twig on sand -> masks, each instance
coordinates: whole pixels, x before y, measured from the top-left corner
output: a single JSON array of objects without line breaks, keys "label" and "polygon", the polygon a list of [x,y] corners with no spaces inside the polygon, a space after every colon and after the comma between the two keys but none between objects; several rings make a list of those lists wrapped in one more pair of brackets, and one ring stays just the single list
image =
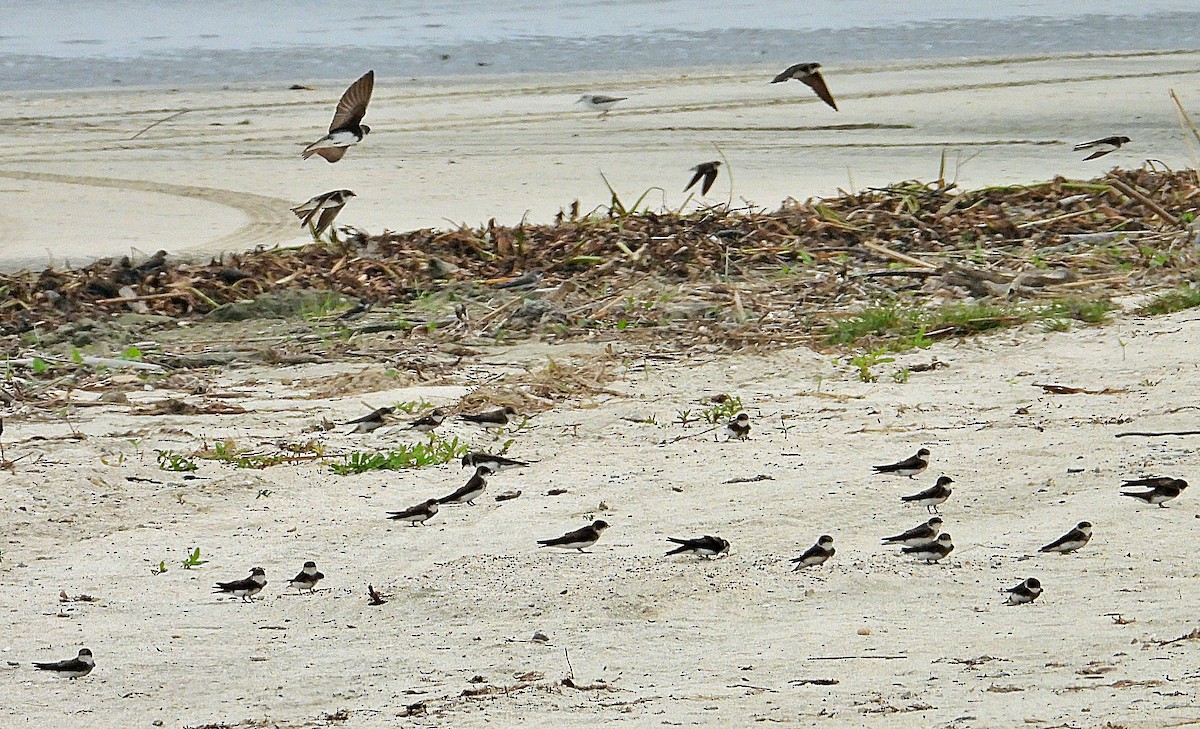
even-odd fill
[{"label": "twig on sand", "polygon": [[1200,435],[1200,430],[1190,430],[1186,431],[1176,431],[1146,432],[1134,431],[1118,433],[1115,437],[1119,438],[1132,436],[1145,437],[1177,436]]},{"label": "twig on sand", "polygon": [[710,428],[699,432],[682,435],[667,441],[663,441],[660,445],[675,443],[682,440],[710,433],[716,430],[720,426],[714,426]]},{"label": "twig on sand", "polygon": [[1195,640],[1200,639],[1200,627],[1190,632],[1177,638],[1165,641],[1156,641],[1160,648],[1188,640]]},{"label": "twig on sand", "polygon": [[369,601],[368,605],[381,605],[387,602],[379,592],[370,583],[368,586]]},{"label": "twig on sand", "polygon": [[568,648],[564,646],[563,650],[565,659],[568,667],[568,674],[567,678],[573,680],[575,676],[572,664],[569,657],[569,653]]},{"label": "twig on sand", "polygon": [[130,138],[129,141],[136,139],[146,132],[158,125],[178,117],[190,111],[190,109],[184,109],[152,123],[142,129]]},{"label": "twig on sand", "polygon": [[906,659],[908,655],[843,655],[841,656],[827,656],[809,657],[808,660],[813,661],[855,660],[864,659],[878,659],[883,660]]},{"label": "twig on sand", "polygon": [[1139,190],[1114,177],[1110,177],[1109,182],[1112,187],[1125,194],[1132,199],[1136,200],[1159,216],[1162,220],[1176,226],[1180,224],[1179,218],[1164,209],[1157,203]]}]

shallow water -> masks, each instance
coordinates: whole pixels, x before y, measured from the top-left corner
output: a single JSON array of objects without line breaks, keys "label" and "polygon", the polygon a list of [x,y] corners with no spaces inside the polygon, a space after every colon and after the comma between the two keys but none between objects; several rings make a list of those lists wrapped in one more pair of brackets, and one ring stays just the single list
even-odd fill
[{"label": "shallow water", "polygon": [[200,1],[0,0],[0,90],[56,89],[114,85],[148,85],[346,77],[369,65],[382,75],[416,77],[484,73],[611,70],[762,63],[788,64],[813,58],[825,62],[1197,47],[1200,42],[1200,10],[1194,0],[1117,1],[1090,5],[1104,12],[1057,0],[1002,2],[994,0],[901,3],[864,0],[717,2],[701,0],[458,0],[382,3],[364,1],[266,3],[243,0]]}]

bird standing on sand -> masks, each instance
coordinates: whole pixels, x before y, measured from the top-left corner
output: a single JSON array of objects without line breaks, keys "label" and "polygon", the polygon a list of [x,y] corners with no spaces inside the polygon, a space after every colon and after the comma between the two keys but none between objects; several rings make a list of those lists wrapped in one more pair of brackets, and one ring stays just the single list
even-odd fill
[{"label": "bird standing on sand", "polygon": [[1085,157],[1083,161],[1087,161],[1101,157],[1115,151],[1125,144],[1131,142],[1130,138],[1123,136],[1111,136],[1079,144],[1074,146],[1074,151],[1084,151],[1090,149],[1095,149],[1089,156]]},{"label": "bird standing on sand", "polygon": [[587,547],[594,545],[599,539],[602,533],[609,527],[608,523],[602,520],[596,520],[591,524],[580,529],[569,532],[560,537],[538,541],[539,547],[555,547],[569,550],[573,549],[583,553]]},{"label": "bird standing on sand", "polygon": [[498,472],[505,469],[527,467],[530,463],[523,461],[517,460],[498,455],[494,455],[478,452],[472,452],[462,457],[461,461],[462,467],[473,467],[486,466],[493,472]]},{"label": "bird standing on sand", "polygon": [[366,433],[374,431],[383,425],[387,416],[389,416],[394,412],[395,408],[391,407],[383,407],[375,410],[369,414],[354,420],[348,421],[345,425],[353,425],[356,427],[349,433]]},{"label": "bird standing on sand", "polygon": [[323,573],[319,572],[314,561],[305,562],[301,571],[293,578],[289,582],[290,585],[296,587],[300,590],[306,589],[311,592],[315,591],[316,584],[324,577]]},{"label": "bird standing on sand", "polygon": [[795,572],[808,567],[821,565],[833,557],[836,551],[833,545],[834,541],[831,535],[822,535],[817,542],[800,556],[790,561],[797,564],[791,571]]},{"label": "bird standing on sand", "polygon": [[462,420],[480,424],[488,424],[507,425],[510,421],[510,419],[516,416],[517,412],[512,406],[505,406],[495,410],[474,414],[470,414],[464,413],[459,416]]},{"label": "bird standing on sand", "polygon": [[253,602],[253,596],[262,590],[267,582],[264,568],[256,567],[251,570],[250,577],[240,580],[216,584],[216,591],[228,593],[236,597],[240,597],[245,602]]},{"label": "bird standing on sand", "polygon": [[1066,554],[1076,551],[1086,545],[1092,536],[1092,523],[1085,521],[1081,521],[1072,529],[1062,536],[1050,543],[1040,548],[1039,551],[1045,553],[1054,552]]},{"label": "bird standing on sand", "polygon": [[1183,489],[1187,488],[1187,482],[1181,479],[1166,477],[1152,477],[1148,478],[1127,481],[1122,484],[1121,489],[1130,488],[1145,487],[1150,490],[1139,492],[1124,492],[1120,495],[1131,497],[1152,505],[1156,505],[1166,509],[1165,502],[1178,497]]},{"label": "bird standing on sand", "polygon": [[882,540],[885,544],[898,544],[906,546],[917,546],[926,544],[936,539],[943,524],[943,520],[936,516],[931,518],[924,523],[895,536],[887,537]]},{"label": "bird standing on sand", "polygon": [[680,545],[667,552],[665,556],[688,553],[694,554],[709,559],[727,553],[730,546],[729,542],[722,538],[705,535],[699,538],[676,538],[668,537],[668,541]]},{"label": "bird standing on sand", "polygon": [[748,414],[744,413],[740,413],[726,425],[725,431],[729,440],[744,440],[748,439],[751,428]]},{"label": "bird standing on sand", "polygon": [[426,521],[434,516],[438,511],[439,499],[433,498],[402,511],[390,512],[388,518],[392,520],[403,521],[409,522],[411,526],[423,525]]},{"label": "bird standing on sand", "polygon": [[444,421],[445,415],[441,409],[435,408],[429,414],[415,420],[409,422],[409,428],[426,433],[430,432],[440,425]]},{"label": "bird standing on sand", "polygon": [[1039,597],[1042,593],[1043,589],[1039,580],[1035,578],[1028,578],[1013,588],[1005,590],[1008,594],[1006,605],[1018,605],[1031,603]]},{"label": "bird standing on sand", "polygon": [[[291,209],[301,220],[301,227],[312,225],[314,234],[319,235],[329,227],[345,205],[348,199],[356,195],[352,191],[343,189],[327,192],[309,199],[308,201]],[[314,225],[312,221],[320,213]]]},{"label": "bird standing on sand", "polygon": [[54,662],[34,662],[33,666],[37,669],[51,672],[55,675],[66,678],[78,678],[88,675],[93,669],[95,664],[92,652],[88,647],[79,650],[77,657]]},{"label": "bird standing on sand", "polygon": [[915,494],[901,497],[901,501],[914,503],[926,507],[928,513],[936,513],[938,504],[944,503],[950,496],[952,492],[948,485],[954,483],[952,479],[946,476],[940,476],[934,486]]},{"label": "bird standing on sand", "polygon": [[691,168],[695,173],[688,184],[684,187],[684,192],[688,191],[702,179],[701,191],[701,195],[706,195],[713,185],[718,174],[722,162],[720,160],[703,163]]},{"label": "bird standing on sand", "polygon": [[486,477],[492,475],[493,471],[486,466],[481,465],[477,467],[476,471],[465,485],[449,495],[437,500],[441,504],[458,504],[465,503],[472,506],[475,500],[482,495],[487,485]]},{"label": "bird standing on sand", "polygon": [[914,456],[892,464],[872,466],[877,473],[894,473],[911,478],[925,470],[929,464],[930,450],[922,447]]},{"label": "bird standing on sand", "polygon": [[349,147],[360,142],[370,131],[370,127],[361,123],[365,115],[373,90],[374,75],[373,69],[354,82],[343,94],[337,106],[328,134],[308,146],[302,153],[304,160],[316,153],[332,164],[341,159]]},{"label": "bird standing on sand", "polygon": [[818,69],[822,66],[818,63],[800,63],[789,67],[775,77],[770,83],[780,83],[793,79],[798,80],[809,86],[823,102],[837,111],[838,107]]},{"label": "bird standing on sand", "polygon": [[901,552],[911,555],[916,559],[931,564],[937,562],[946,557],[953,551],[954,547],[949,533],[941,533],[934,541],[918,546],[904,547]]},{"label": "bird standing on sand", "polygon": [[629,97],[615,97],[597,94],[584,94],[578,99],[576,103],[583,103],[587,109],[601,111],[600,117],[602,118],[607,115],[616,104],[627,99]]}]

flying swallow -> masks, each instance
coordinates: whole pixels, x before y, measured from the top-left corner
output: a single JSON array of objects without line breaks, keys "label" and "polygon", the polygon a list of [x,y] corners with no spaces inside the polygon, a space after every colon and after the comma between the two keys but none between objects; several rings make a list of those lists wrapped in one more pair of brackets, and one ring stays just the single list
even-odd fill
[{"label": "flying swallow", "polygon": [[408,427],[425,433],[430,432],[440,425],[444,421],[445,415],[441,409],[435,408],[429,414],[410,422]]},{"label": "flying swallow", "polygon": [[741,440],[748,439],[751,428],[748,414],[744,413],[740,413],[726,425],[725,431],[730,441],[734,439]]},{"label": "flying swallow", "polygon": [[474,500],[482,495],[487,485],[486,477],[494,472],[486,466],[481,465],[477,467],[475,472],[466,484],[449,495],[437,500],[441,504],[453,503],[457,504],[466,503],[473,506]]},{"label": "flying swallow", "polygon": [[614,97],[596,94],[584,94],[574,103],[583,103],[585,107],[593,111],[597,110],[601,111],[600,117],[602,118],[607,115],[616,104],[627,99],[629,97]]},{"label": "flying swallow", "polygon": [[251,576],[247,578],[230,582],[216,584],[216,592],[224,592],[240,598],[245,602],[253,602],[253,596],[262,590],[267,582],[264,568],[256,567],[251,570]]},{"label": "flying swallow", "polygon": [[887,537],[882,540],[885,544],[898,544],[908,546],[916,546],[926,544],[936,539],[940,531],[943,521],[940,517],[934,516],[924,523],[895,536]]},{"label": "flying swallow", "polygon": [[438,511],[439,500],[435,498],[401,511],[389,512],[389,519],[409,522],[411,526],[423,525],[426,521],[434,516]]},{"label": "flying swallow", "polygon": [[1005,590],[1008,594],[1006,605],[1018,605],[1031,603],[1039,597],[1043,591],[1040,581],[1035,578],[1027,578],[1023,582],[1012,588]]},{"label": "flying swallow", "polygon": [[354,420],[348,421],[345,425],[356,425],[350,433],[366,433],[374,431],[383,425],[386,417],[391,415],[396,409],[392,407],[383,407],[375,410],[369,414]]},{"label": "flying swallow", "polygon": [[[301,227],[313,225],[315,234],[319,235],[329,227],[350,198],[356,194],[349,190],[334,190],[311,198],[306,202],[290,209],[301,219]],[[313,221],[319,212],[321,214],[314,225]]]},{"label": "flying swallow", "polygon": [[1076,551],[1086,545],[1092,536],[1092,523],[1085,521],[1081,521],[1075,527],[1065,534],[1052,542],[1040,548],[1042,553],[1055,552],[1065,554]]},{"label": "flying swallow", "polygon": [[361,124],[371,97],[374,81],[374,70],[368,72],[348,87],[340,99],[327,135],[307,147],[302,153],[304,160],[316,153],[332,164],[341,159],[346,152],[348,147],[361,141],[370,131],[369,126]]},{"label": "flying swallow", "polygon": [[701,194],[706,195],[713,185],[718,174],[719,168],[722,163],[721,161],[710,161],[691,168],[695,173],[691,180],[684,189],[684,192],[688,191],[702,179]]},{"label": "flying swallow", "polygon": [[728,552],[730,545],[728,541],[722,538],[705,535],[700,538],[693,539],[668,537],[668,541],[680,545],[664,555],[669,556],[677,554],[690,553],[710,559]]},{"label": "flying swallow", "polygon": [[477,452],[472,452],[462,457],[461,461],[462,467],[473,467],[486,466],[493,472],[498,472],[504,469],[526,467],[530,464],[524,461],[517,460],[498,455],[494,455]]},{"label": "flying swallow", "polygon": [[52,672],[56,675],[67,678],[79,678],[87,675],[93,670],[95,663],[91,649],[84,648],[79,650],[77,657],[54,662],[34,662],[33,666],[38,669]]},{"label": "flying swallow", "polygon": [[567,533],[560,537],[538,541],[539,547],[553,547],[565,549],[574,549],[583,552],[598,541],[603,531],[609,528],[609,524],[602,520],[596,520],[590,525]]},{"label": "flying swallow", "polygon": [[934,563],[948,556],[953,551],[954,546],[948,533],[942,532],[934,541],[918,546],[903,547],[902,552],[927,563]]},{"label": "flying swallow", "polygon": [[948,485],[955,482],[947,476],[940,476],[934,486],[915,494],[901,497],[903,502],[912,502],[927,508],[928,513],[937,513],[937,505],[946,501],[952,492]]},{"label": "flying swallow", "polygon": [[1147,487],[1149,491],[1137,492],[1124,492],[1120,495],[1132,497],[1148,504],[1155,504],[1162,508],[1167,508],[1164,502],[1171,500],[1179,496],[1182,490],[1188,486],[1187,482],[1181,479],[1165,477],[1154,477],[1150,478],[1127,481],[1120,488],[1128,488]]},{"label": "flying swallow", "polygon": [[289,582],[290,585],[296,587],[300,590],[306,589],[313,592],[317,583],[324,578],[323,573],[319,572],[314,561],[305,562],[301,571],[293,578]]},{"label": "flying swallow", "polygon": [[808,567],[821,565],[834,556],[836,551],[833,545],[834,539],[828,535],[823,535],[818,540],[816,544],[811,547],[800,556],[790,561],[797,564],[791,571],[795,572]]},{"label": "flying swallow", "polygon": [[836,103],[828,89],[825,81],[819,71],[820,63],[800,63],[789,67],[774,78],[770,83],[778,83],[793,79],[799,80],[810,87],[820,99],[835,110],[838,110]]},{"label": "flying swallow", "polygon": [[873,469],[878,473],[894,473],[911,478],[925,470],[929,464],[930,451],[926,448],[921,448],[914,456],[892,464],[873,466]]},{"label": "flying swallow", "polygon": [[516,417],[517,411],[511,406],[506,406],[495,410],[474,414],[460,414],[460,418],[465,421],[483,424],[491,424],[506,425],[510,422],[510,418]]},{"label": "flying swallow", "polygon": [[1130,138],[1123,136],[1111,136],[1075,145],[1074,151],[1082,151],[1090,149],[1096,149],[1093,153],[1083,159],[1083,161],[1091,160],[1106,155],[1119,149],[1122,145],[1131,141]]}]

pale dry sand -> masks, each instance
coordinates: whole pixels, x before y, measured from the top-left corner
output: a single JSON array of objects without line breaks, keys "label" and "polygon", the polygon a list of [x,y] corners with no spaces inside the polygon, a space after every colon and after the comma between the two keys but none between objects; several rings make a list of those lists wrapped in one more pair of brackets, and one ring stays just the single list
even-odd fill
[{"label": "pale dry sand", "polygon": [[[715,158],[717,144],[730,163],[712,191],[712,203],[730,198],[734,200],[772,208],[791,195],[798,198],[914,178],[935,179],[943,150],[949,154],[949,171],[963,186],[1039,181],[1057,174],[1089,178],[1115,165],[1130,167],[1154,157],[1176,168],[1191,162],[1167,94],[1172,86],[1191,104],[1200,104],[1200,52],[979,60],[825,68],[842,112],[827,109],[802,83],[768,84],[777,66],[636,75],[574,75],[425,81],[380,77],[367,119],[375,131],[339,164],[299,159],[299,150],[323,132],[338,96],[352,77],[323,81],[317,91],[287,91],[283,84],[171,89],[104,89],[73,93],[12,93],[0,95],[9,111],[0,128],[0,227],[5,238],[0,267],[74,264],[134,249],[200,253],[303,242],[305,238],[288,208],[329,189],[350,188],[359,193],[337,222],[376,232],[497,220],[546,222],[577,198],[585,212],[610,201],[600,173],[604,171],[627,205],[649,189],[651,205],[677,208],[692,165]],[[1070,145],[1109,134],[1130,135],[1136,143],[1103,159],[1084,164]],[[602,122],[572,102],[588,90],[631,97]],[[189,111],[130,140],[138,131],[181,110]]]},{"label": "pale dry sand", "polygon": [[[0,477],[3,510],[0,606],[7,617],[0,662],[3,726],[179,727],[263,719],[263,726],[326,726],[319,717],[346,708],[346,727],[413,726],[748,726],[759,722],[828,727],[1178,726],[1198,721],[1196,642],[1154,646],[1196,628],[1196,494],[1187,492],[1167,510],[1118,497],[1120,478],[1151,474],[1195,476],[1193,438],[1114,438],[1122,430],[1193,430],[1200,318],[1187,312],[1158,319],[1123,319],[1108,327],[1049,334],[1033,327],[914,352],[878,369],[879,383],[865,384],[828,357],[804,350],[759,357],[653,351],[617,345],[618,393],[545,412],[516,434],[512,454],[539,462],[492,478],[491,493],[520,488],[516,501],[444,508],[425,528],[395,527],[383,514],[455,489],[467,476],[456,466],[339,477],[314,464],[249,471],[204,461],[194,482],[156,468],[154,449],[189,450],[227,436],[246,446],[298,439],[324,416],[341,421],[363,413],[363,404],[416,399],[447,405],[476,383],[554,358],[606,357],[601,347],[527,345],[489,350],[447,386],[366,392],[317,401],[305,395],[344,373],[383,366],[341,365],[232,369],[211,380],[252,412],[244,416],[138,417],[122,406],[79,408],[71,420],[86,441],[63,440],[70,429],[49,414],[7,421],[6,455],[40,454]],[[925,511],[897,499],[945,473],[958,482],[942,513],[958,547],[948,565],[915,564],[878,540],[925,520]],[[755,421],[752,441],[728,444],[669,422],[719,392],[741,396]],[[538,550],[534,541],[581,525],[595,515],[614,524],[590,555]],[[99,666],[87,679],[62,683],[30,670],[27,661],[70,656],[82,644],[94,649]],[[721,535],[734,545],[725,559],[663,558],[669,535]],[[272,580],[256,605],[210,595],[212,582],[240,577],[259,564]],[[1038,556],[1035,550],[1083,518],[1097,525],[1093,542],[1075,556]],[[934,467],[916,480],[872,475],[870,465],[906,456],[922,445],[933,449]],[[835,535],[838,554],[825,568],[793,576],[787,563],[823,532]],[[1005,608],[999,589],[1039,576],[1047,593],[1033,606]],[[282,583],[312,558],[328,576],[315,595],[297,596]],[[367,436],[321,435],[330,448],[379,449],[409,436],[380,431]],[[1118,390],[1106,395],[1046,395],[1035,382]],[[890,371],[935,358],[948,366],[894,383]],[[477,429],[455,422],[446,429],[483,449],[497,444]],[[567,655],[579,685],[605,681],[611,689],[582,691],[555,685],[568,674]],[[387,605],[369,608],[363,591],[369,581],[391,596]],[[194,545],[211,562],[192,571],[178,565]],[[58,591],[93,594],[99,601],[59,606]],[[402,706],[425,700],[429,716],[401,719]],[[774,480],[728,485],[727,479],[761,474]],[[650,415],[665,425],[633,424],[622,418]],[[801,679],[836,679],[836,686],[794,685]],[[158,399],[167,392],[133,392],[135,401]],[[495,691],[472,699],[460,694],[491,686]],[[529,641],[536,630],[550,636],[548,645]],[[170,571],[150,575],[161,559]]]}]

